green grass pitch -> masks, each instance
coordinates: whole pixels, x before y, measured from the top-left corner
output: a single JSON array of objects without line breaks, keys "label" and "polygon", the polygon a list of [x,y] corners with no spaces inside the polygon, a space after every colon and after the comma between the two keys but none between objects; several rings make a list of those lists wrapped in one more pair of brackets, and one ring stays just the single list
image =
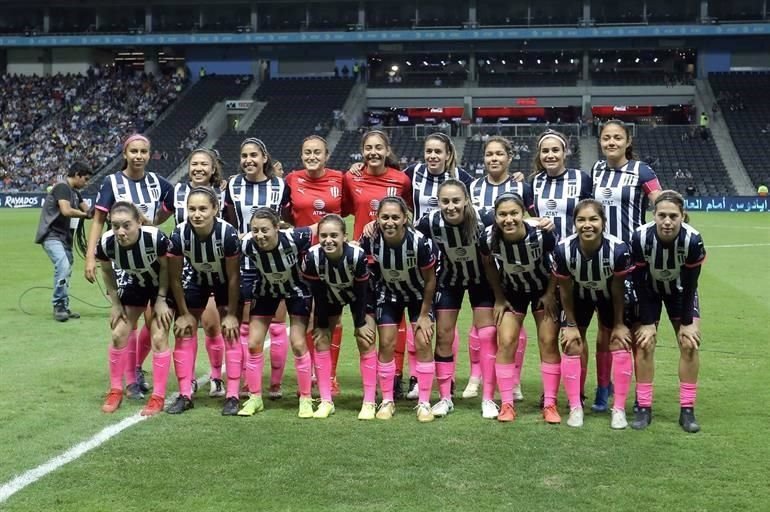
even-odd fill
[{"label": "green grass pitch", "polygon": [[[610,431],[608,415],[587,412],[584,429],[544,425],[537,408],[540,386],[539,362],[532,321],[527,322],[530,339],[522,381],[525,400],[513,425],[481,420],[479,399],[457,400],[454,414],[429,424],[417,424],[411,402],[400,402],[393,422],[357,422],[361,395],[357,355],[348,318],[340,368],[342,394],[336,401],[337,413],[326,421],[297,419],[293,365],[288,362],[284,400],[266,403],[266,411],[251,418],[221,418],[221,404],[199,392],[194,410],[177,417],[164,414],[131,427],[99,447],[12,496],[0,509],[9,511],[286,510],[459,510],[688,510],[768,510],[770,499],[768,480],[768,334],[770,274],[770,218],[765,214],[695,213],[691,223],[703,233],[709,255],[702,274],[700,289],[704,335],[697,412],[703,431],[688,436],[678,427],[677,353],[671,327],[663,323],[659,341],[653,423],[647,431]],[[126,402],[114,416],[99,412],[107,382],[108,311],[72,301],[84,318],[61,324],[52,321],[49,290],[31,290],[19,306],[19,296],[30,287],[51,285],[52,268],[41,247],[32,243],[39,210],[0,210],[0,238],[3,250],[0,277],[0,486],[140,410],[140,404]],[[94,304],[106,305],[97,288],[82,279],[83,262],[77,259],[71,294]],[[464,387],[467,377],[467,334],[470,314],[460,316],[461,341],[457,387]],[[200,347],[198,374],[207,370],[206,349]],[[593,389],[595,374],[591,365],[587,388]]]}]

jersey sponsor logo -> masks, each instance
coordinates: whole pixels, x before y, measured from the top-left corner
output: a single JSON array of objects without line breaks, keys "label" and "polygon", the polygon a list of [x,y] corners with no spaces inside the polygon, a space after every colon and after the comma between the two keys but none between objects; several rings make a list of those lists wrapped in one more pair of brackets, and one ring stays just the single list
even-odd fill
[{"label": "jersey sponsor logo", "polygon": [[601,203],[605,206],[614,206],[615,202],[612,188],[604,187],[599,191],[599,195],[601,199]]},{"label": "jersey sponsor logo", "polygon": [[270,274],[270,281],[276,283],[282,283],[288,281],[290,277],[290,271],[285,271],[283,272],[274,272]]},{"label": "jersey sponsor logo", "polygon": [[434,208],[438,207],[439,203],[438,198],[433,196],[429,198],[427,202],[429,206]]},{"label": "jersey sponsor logo", "polygon": [[141,203],[135,205],[137,206],[137,207],[143,215],[146,215],[148,213],[149,209],[148,205]]},{"label": "jersey sponsor logo", "polygon": [[401,272],[400,272],[397,270],[390,270],[389,273],[390,276],[394,278],[396,278],[400,276]]},{"label": "jersey sponsor logo", "polygon": [[372,212],[376,212],[376,211],[379,207],[380,201],[376,199],[374,199],[370,201],[370,208]]},{"label": "jersey sponsor logo", "polygon": [[324,210],[326,205],[324,201],[321,199],[317,199],[313,201],[313,208],[316,210],[322,211]]},{"label": "jersey sponsor logo", "polygon": [[556,209],[558,205],[555,199],[548,199],[545,204],[547,210],[551,211]]}]

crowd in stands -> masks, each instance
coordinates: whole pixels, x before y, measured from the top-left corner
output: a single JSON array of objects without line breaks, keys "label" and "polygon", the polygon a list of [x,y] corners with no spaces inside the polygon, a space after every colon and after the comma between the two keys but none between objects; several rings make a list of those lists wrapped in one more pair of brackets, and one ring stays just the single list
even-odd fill
[{"label": "crowd in stands", "polygon": [[[179,159],[183,158],[196,148],[200,147],[201,143],[207,138],[208,134],[204,126],[200,126],[195,128],[191,129],[187,137],[181,141],[177,151]],[[169,159],[167,157],[162,159]]]},{"label": "crowd in stands", "polygon": [[[28,116],[38,120],[38,126],[33,126],[17,139],[12,139],[15,131],[11,131],[12,143],[5,151],[0,148],[0,155],[6,170],[0,185],[0,191],[40,191],[56,181],[62,170],[67,169],[72,161],[85,160],[96,170],[119,154],[122,141],[127,134],[145,131],[157,118],[162,111],[176,99],[183,86],[181,79],[175,76],[158,76],[138,74],[109,66],[92,68],[87,75],[63,81],[70,87],[64,89],[61,108],[57,111],[45,99],[42,111],[34,111],[24,103],[24,109],[29,111]],[[60,82],[62,78],[46,77],[37,80],[41,88]],[[85,85],[80,91],[72,92],[73,87],[81,79]]]}]

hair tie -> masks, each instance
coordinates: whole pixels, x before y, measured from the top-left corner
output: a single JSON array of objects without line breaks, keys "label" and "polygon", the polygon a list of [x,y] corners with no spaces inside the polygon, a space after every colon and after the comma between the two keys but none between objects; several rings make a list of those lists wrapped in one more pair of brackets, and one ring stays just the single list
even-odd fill
[{"label": "hair tie", "polygon": [[125,151],[127,147],[130,143],[134,141],[139,140],[143,141],[149,145],[150,145],[150,143],[149,139],[145,136],[141,134],[135,133],[137,134],[133,134],[126,139],[123,144],[123,150]]}]

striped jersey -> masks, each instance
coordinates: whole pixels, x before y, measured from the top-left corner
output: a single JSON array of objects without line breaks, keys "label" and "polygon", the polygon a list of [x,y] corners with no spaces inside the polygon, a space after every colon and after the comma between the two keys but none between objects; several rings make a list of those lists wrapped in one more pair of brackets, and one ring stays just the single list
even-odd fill
[{"label": "striped jersey", "polygon": [[500,184],[495,185],[490,183],[485,175],[473,181],[469,190],[473,206],[478,209],[484,211],[493,209],[495,199],[501,194],[505,192],[509,192],[517,194],[522,197],[526,208],[530,215],[534,215],[534,199],[532,189],[530,185],[524,182],[517,182],[510,177]]},{"label": "striped jersey", "polygon": [[251,233],[242,238],[242,252],[252,263],[258,274],[258,278],[255,288],[255,300],[259,300],[259,296],[268,297],[310,297],[310,292],[307,284],[302,280],[300,270],[300,262],[303,255],[311,246],[312,232],[310,228],[298,228],[278,231],[278,244],[272,251],[263,251],[259,249]]},{"label": "striped jersey", "polygon": [[330,260],[320,245],[313,245],[302,260],[302,275],[309,280],[320,280],[325,286],[327,299],[330,304],[343,305],[351,303],[355,298],[353,285],[355,281],[366,281],[369,277],[369,273],[366,256],[362,248],[344,243],[342,257],[336,262]]},{"label": "striped jersey", "polygon": [[580,249],[578,235],[574,234],[558,242],[553,255],[553,274],[562,279],[572,279],[579,298],[595,301],[602,299],[611,301],[611,281],[614,275],[624,276],[634,269],[628,245],[615,236],[604,234],[601,246],[597,252],[590,257],[586,257]]},{"label": "striped jersey", "polygon": [[501,275],[504,287],[519,293],[532,293],[546,290],[550,277],[551,257],[556,245],[556,235],[552,232],[545,231],[534,225],[524,221],[526,235],[519,241],[506,241],[501,235],[498,244],[493,241],[493,234],[496,228],[492,226],[487,227],[480,243],[480,251],[485,255],[493,257],[496,265]]},{"label": "striped jersey", "polygon": [[220,219],[215,219],[212,231],[207,237],[200,237],[189,222],[183,222],[176,226],[170,237],[171,243],[169,255],[177,257],[184,257],[185,266],[190,268],[190,279],[197,284],[203,286],[211,286],[227,284],[228,279],[225,262],[226,258],[240,257],[241,252],[240,243],[236,230],[228,223]]},{"label": "striped jersey", "polygon": [[108,213],[110,209],[117,201],[125,201],[132,202],[146,218],[153,222],[160,210],[173,211],[173,192],[172,187],[168,181],[152,172],[146,172],[143,178],[136,180],[130,178],[121,171],[105,177],[99,190],[95,204],[95,208]]},{"label": "striped jersey", "polygon": [[[426,163],[417,163],[407,168],[404,172],[410,180],[412,184],[412,196],[414,208],[414,219],[418,220],[435,210],[439,208],[438,199],[438,186],[450,177],[450,173],[446,171],[438,175],[430,173]],[[458,168],[456,170],[457,179],[464,183],[469,190],[474,178],[462,169]]]},{"label": "striped jersey", "polygon": [[288,188],[283,180],[277,176],[258,182],[249,181],[242,173],[234,176],[229,180],[225,194],[225,204],[234,209],[236,220],[236,228],[240,234],[250,233],[249,223],[255,210],[261,207],[268,207],[279,213],[283,207],[287,205],[290,196]]},{"label": "striped jersey", "polygon": [[[192,188],[189,183],[182,183],[180,182],[175,185],[173,189],[173,199],[175,223],[180,224],[187,220],[187,199]],[[213,190],[219,203],[219,208],[218,217],[222,217],[222,193],[219,189],[214,187]]]},{"label": "striped jersey", "polygon": [[598,160],[592,168],[593,197],[603,204],[607,219],[606,232],[629,243],[632,234],[635,229],[645,223],[645,215],[649,202],[647,196],[651,193],[661,189],[658,179],[654,171],[646,164],[632,159],[618,169],[609,168],[605,160]]},{"label": "striped jersey", "polygon": [[103,261],[113,261],[113,267],[123,271],[121,278],[123,284],[134,284],[144,287],[159,287],[160,264],[159,258],[167,256],[170,246],[169,240],[157,227],[147,226],[141,226],[138,241],[132,247],[123,247],[118,243],[114,232],[110,230],[103,234],[96,248],[96,259]]},{"label": "striped jersey", "polygon": [[558,176],[551,176],[545,171],[541,171],[534,176],[532,183],[534,197],[535,215],[539,217],[548,217],[552,219],[555,225],[555,233],[559,239],[569,236],[574,232],[573,212],[575,207],[580,200],[592,197],[592,183],[590,177],[579,169],[567,169]]},{"label": "striped jersey", "polygon": [[469,241],[462,236],[462,226],[447,223],[440,209],[435,209],[421,219],[415,228],[427,238],[431,239],[439,254],[438,284],[445,286],[466,286],[470,284],[479,284],[486,282],[477,242],[483,237],[484,227],[480,220],[477,224],[477,237],[475,241]]},{"label": "striped jersey", "polygon": [[392,302],[405,304],[422,301],[425,283],[420,270],[432,268],[436,263],[436,253],[430,239],[411,229],[407,229],[403,240],[399,245],[392,247],[385,243],[381,233],[375,233],[373,238],[363,237],[360,245],[371,262],[373,277],[376,281],[377,297],[377,303]]},{"label": "striped jersey", "polygon": [[654,292],[660,295],[669,295],[682,292],[680,273],[683,266],[690,267],[700,266],[704,262],[706,255],[704,244],[700,233],[686,223],[682,223],[678,236],[668,245],[664,245],[658,235],[655,222],[649,222],[636,229],[632,237],[631,248],[634,263],[638,266],[647,268],[648,283]]}]

